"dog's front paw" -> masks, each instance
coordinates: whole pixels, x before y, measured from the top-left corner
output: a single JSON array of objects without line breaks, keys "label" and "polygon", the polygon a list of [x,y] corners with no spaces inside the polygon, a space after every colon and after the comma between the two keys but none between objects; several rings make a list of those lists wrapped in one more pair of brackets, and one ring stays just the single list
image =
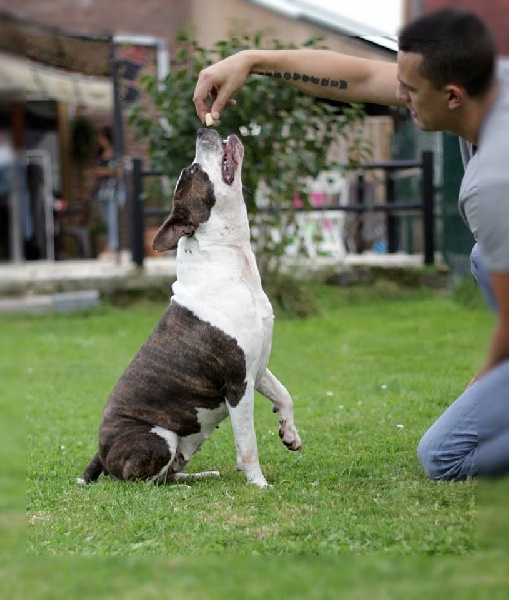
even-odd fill
[{"label": "dog's front paw", "polygon": [[258,477],[253,479],[250,479],[247,481],[251,484],[255,485],[260,488],[264,488],[269,487],[269,485],[263,476],[262,477]]},{"label": "dog's front paw", "polygon": [[287,422],[283,421],[280,424],[279,435],[283,443],[289,450],[294,451],[300,451],[302,448],[302,443],[299,435],[295,426],[293,425],[289,425]]}]

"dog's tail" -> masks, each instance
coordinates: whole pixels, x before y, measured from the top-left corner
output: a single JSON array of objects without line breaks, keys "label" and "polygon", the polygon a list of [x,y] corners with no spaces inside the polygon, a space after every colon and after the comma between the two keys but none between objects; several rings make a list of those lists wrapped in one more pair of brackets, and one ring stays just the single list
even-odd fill
[{"label": "dog's tail", "polygon": [[104,466],[98,453],[96,453],[85,470],[81,479],[78,479],[78,483],[84,484],[88,484],[97,480],[102,473],[105,472]]}]

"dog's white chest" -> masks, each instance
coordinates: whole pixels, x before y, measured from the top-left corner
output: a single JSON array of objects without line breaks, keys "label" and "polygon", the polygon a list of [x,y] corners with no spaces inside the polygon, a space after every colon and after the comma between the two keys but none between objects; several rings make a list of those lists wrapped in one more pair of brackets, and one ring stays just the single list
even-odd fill
[{"label": "dog's white chest", "polygon": [[248,365],[253,365],[261,360],[265,366],[270,350],[273,322],[273,313],[271,305],[262,287],[254,256],[250,248],[240,246],[202,249],[196,241],[184,239],[179,245],[177,256],[177,280],[173,285],[174,299],[200,319],[216,327],[236,340],[245,353]]}]

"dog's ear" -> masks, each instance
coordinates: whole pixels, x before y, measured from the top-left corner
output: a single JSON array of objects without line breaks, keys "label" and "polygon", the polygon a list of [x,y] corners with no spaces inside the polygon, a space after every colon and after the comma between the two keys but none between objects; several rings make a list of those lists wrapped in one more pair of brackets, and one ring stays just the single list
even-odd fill
[{"label": "dog's ear", "polygon": [[174,249],[177,245],[180,238],[184,236],[189,236],[193,234],[195,229],[194,225],[191,223],[183,221],[171,215],[161,226],[156,234],[152,243],[152,249],[161,252]]}]

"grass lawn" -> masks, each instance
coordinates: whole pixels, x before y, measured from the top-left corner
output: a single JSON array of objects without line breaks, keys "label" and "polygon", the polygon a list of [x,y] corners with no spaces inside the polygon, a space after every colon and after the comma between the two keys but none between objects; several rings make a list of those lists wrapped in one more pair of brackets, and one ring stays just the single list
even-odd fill
[{"label": "grass lawn", "polygon": [[[219,469],[221,477],[159,487],[136,483],[120,483],[104,478],[85,488],[75,483],[97,447],[97,427],[109,392],[164,310],[164,304],[139,303],[128,308],[103,307],[90,313],[0,319],[1,334],[8,352],[2,369],[6,386],[3,406],[10,411],[12,428],[4,426],[4,448],[20,421],[28,440],[26,470],[26,550],[30,564],[23,580],[3,568],[3,573],[22,597],[54,598],[159,598],[156,582],[173,581],[164,598],[294,597],[305,598],[425,598],[439,575],[449,582],[435,598],[484,598],[483,589],[493,598],[509,583],[506,572],[491,560],[489,552],[477,553],[477,483],[437,483],[426,480],[416,457],[416,444],[429,425],[459,394],[482,361],[493,320],[487,310],[467,308],[448,295],[424,293],[388,297],[324,288],[321,293],[322,315],[305,319],[277,319],[270,368],[292,393],[298,427],[304,444],[302,453],[289,453],[279,441],[277,421],[266,398],[257,397],[255,416],[261,467],[272,488],[263,490],[248,485],[236,468],[230,421],[225,421],[190,464],[188,471]],[[15,461],[7,461],[5,513],[12,524],[20,517],[14,500],[18,491]],[[50,564],[57,567],[54,577],[43,579]],[[261,560],[263,555],[287,555],[276,561]],[[213,594],[214,583],[223,585],[223,593]],[[384,582],[394,584],[392,593],[385,592]],[[339,596],[336,585],[352,594]],[[238,588],[228,576],[235,571]],[[451,592],[458,589],[466,595],[454,596]],[[372,592],[362,595],[361,584]],[[83,555],[77,563],[72,555]]]}]

